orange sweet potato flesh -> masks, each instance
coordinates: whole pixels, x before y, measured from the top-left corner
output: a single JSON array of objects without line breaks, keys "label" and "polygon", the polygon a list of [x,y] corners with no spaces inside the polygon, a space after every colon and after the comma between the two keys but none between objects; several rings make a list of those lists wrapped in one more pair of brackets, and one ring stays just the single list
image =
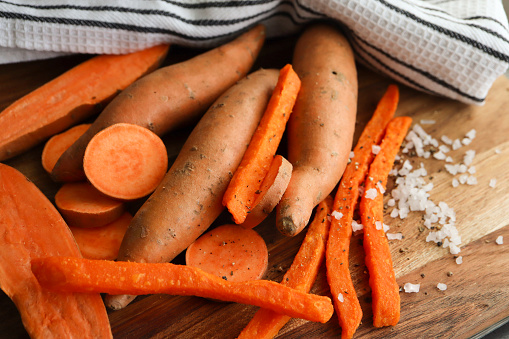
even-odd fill
[{"label": "orange sweet potato flesh", "polygon": [[184,265],[176,265],[169,263],[150,263],[118,262],[102,260],[92,260],[80,258],[54,256],[32,260],[32,269],[41,285],[54,290],[69,291],[90,293],[99,292],[113,293],[156,294],[162,293],[174,295],[191,295],[264,307],[294,317],[324,323],[329,320],[333,312],[333,307],[329,297],[311,294],[295,290],[272,281],[262,280],[235,282],[227,281],[212,274],[207,273],[197,268]]},{"label": "orange sweet potato flesh", "polygon": [[80,257],[80,252],[69,229],[56,209],[37,187],[22,174],[13,168],[0,163],[0,249],[0,287],[12,299],[19,311],[24,325],[31,338],[112,338],[108,317],[101,297],[98,293],[84,294],[56,291],[50,291],[40,285],[31,270],[31,260],[45,256],[62,255]]},{"label": "orange sweet potato flesh", "polygon": [[231,224],[226,224],[215,228],[207,232],[201,236],[192,244],[186,249],[186,265],[199,268],[206,272],[216,275],[228,281],[245,281],[261,279],[266,273],[268,266],[268,251],[264,239],[254,230],[237,225]]},{"label": "orange sweet potato flesh", "polygon": [[49,137],[70,127],[99,112],[100,107],[106,104],[121,91],[143,75],[158,67],[164,59],[169,49],[169,45],[160,45],[145,50],[124,55],[102,55],[94,57],[82,63],[16,101],[0,113],[0,128],[3,132],[0,137],[0,161],[6,160],[23,152],[43,141]]},{"label": "orange sweet potato flesh", "polygon": [[104,194],[115,199],[132,200],[146,196],[153,192],[165,175],[168,168],[168,158],[166,148],[160,137],[146,128],[137,125],[124,123],[119,123],[108,127],[97,134],[91,139],[85,151],[83,163],[85,173],[88,180],[94,187]]},{"label": "orange sweet potato flesh", "polygon": [[244,222],[240,225],[246,228],[253,228],[260,224],[273,210],[279,202],[287,187],[291,177],[293,167],[290,162],[280,155],[276,155],[273,160],[270,166],[267,174],[263,180],[260,190],[256,192],[257,196],[254,202],[254,207],[249,212]]},{"label": "orange sweet potato flesh", "polygon": [[[263,114],[278,78],[278,71],[262,69],[251,74],[230,88],[212,105],[192,131],[174,163],[157,189],[142,206],[135,215],[124,238],[119,253],[118,260],[144,262],[169,262],[182,252],[202,234],[223,211],[222,198],[234,172],[240,163],[249,142]],[[106,302],[109,307],[116,309],[126,306],[133,298],[125,296],[115,296],[107,295]]]},{"label": "orange sweet potato flesh", "polygon": [[286,236],[295,236],[307,225],[314,207],[332,191],[339,181],[345,168],[352,145],[357,109],[357,97],[358,91],[357,74],[353,52],[346,38],[334,27],[319,23],[307,29],[298,40],[295,49],[292,63],[301,81],[301,89],[287,127],[288,139],[288,159],[294,166],[291,180],[277,208],[276,225],[279,231]]},{"label": "orange sweet potato flesh", "polygon": [[60,212],[67,224],[76,227],[82,227],[87,228],[104,226],[117,219],[124,213],[125,207],[124,202],[104,195],[95,188],[89,182],[78,182],[74,183],[66,183],[58,190],[55,196],[55,205]]},{"label": "orange sweet potato flesh", "polygon": [[136,124],[149,129],[160,136],[172,129],[184,123],[198,119],[220,95],[248,73],[254,62],[263,44],[265,36],[265,27],[260,25],[255,27],[232,41],[224,45],[180,63],[164,67],[137,81],[115,98],[96,119],[89,130],[64,153],[55,166],[52,172],[52,177],[56,182],[84,180],[83,165],[83,158],[86,147],[91,138],[101,130],[116,123],[127,123]]},{"label": "orange sweet potato flesh", "polygon": [[400,301],[399,288],[395,276],[390,248],[383,227],[376,228],[376,222],[383,223],[383,194],[378,190],[379,182],[385,189],[388,176],[405,135],[412,121],[411,117],[396,117],[387,126],[386,132],[381,144],[381,148],[370,166],[368,175],[369,179],[365,181],[365,190],[376,189],[378,193],[374,199],[367,198],[363,195],[360,202],[361,219],[364,226],[363,246],[366,254],[366,263],[369,273],[369,282],[372,292],[373,325],[376,327],[393,326],[399,322],[400,316]]},{"label": "orange sweet potato flesh", "polygon": [[109,260],[113,260],[117,258],[120,245],[127,229],[132,219],[132,215],[128,212],[124,212],[121,216],[109,224],[99,227],[90,228],[76,227],[69,225],[78,246],[83,257],[88,259]]},{"label": "orange sweet potato flesh", "polygon": [[51,173],[54,166],[62,154],[91,126],[91,124],[81,124],[73,127],[59,134],[55,135],[48,140],[45,145],[42,152],[41,159],[42,165],[46,172]]}]

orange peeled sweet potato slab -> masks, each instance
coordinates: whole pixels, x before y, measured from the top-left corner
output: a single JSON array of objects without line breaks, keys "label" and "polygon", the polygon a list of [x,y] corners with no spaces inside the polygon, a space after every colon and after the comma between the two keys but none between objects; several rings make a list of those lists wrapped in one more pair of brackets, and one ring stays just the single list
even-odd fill
[{"label": "orange peeled sweet potato slab", "polygon": [[54,166],[60,157],[82,134],[89,128],[91,124],[81,124],[73,127],[59,134],[55,135],[48,140],[45,145],[42,152],[41,159],[42,165],[46,172],[51,173]]},{"label": "orange peeled sweet potato slab", "polygon": [[132,220],[132,216],[129,212],[125,212],[119,218],[108,224],[100,227],[88,228],[69,226],[77,243],[83,258],[92,259],[113,260],[117,258],[120,245],[131,220]]},{"label": "orange peeled sweet potato slab", "polygon": [[27,150],[55,134],[60,132],[99,112],[100,105],[107,103],[121,91],[143,75],[158,67],[164,59],[169,49],[169,45],[160,45],[126,55],[102,55],[94,57],[80,64],[16,101],[0,113],[0,128],[3,132],[0,136],[0,162],[13,157]]},{"label": "orange peeled sweet potato slab", "polygon": [[87,182],[78,182],[74,183],[66,183],[58,190],[55,196],[55,204],[69,226],[82,227],[86,228],[103,226],[119,218],[124,213],[125,207],[124,202],[114,199],[103,194]]},{"label": "orange peeled sweet potato slab", "polygon": [[80,252],[69,229],[56,209],[37,187],[18,171],[4,164],[0,165],[0,287],[14,302],[20,313],[25,329],[32,338],[112,338],[109,320],[103,302],[99,293],[80,294],[60,291],[50,291],[40,285],[31,270],[31,261],[41,257],[62,255],[80,257]]},{"label": "orange peeled sweet potato slab", "polygon": [[85,152],[83,163],[86,176],[90,183],[97,189],[104,194],[115,199],[130,200],[141,198],[153,192],[165,175],[168,167],[168,158],[165,145],[159,136],[145,128],[134,124],[120,123],[106,128],[94,136],[89,143]]},{"label": "orange peeled sweet potato slab", "polygon": [[186,265],[199,268],[206,272],[216,275],[228,281],[245,281],[261,279],[266,274],[268,263],[268,251],[264,239],[254,230],[237,225],[229,224],[217,227],[205,233],[186,249]]}]

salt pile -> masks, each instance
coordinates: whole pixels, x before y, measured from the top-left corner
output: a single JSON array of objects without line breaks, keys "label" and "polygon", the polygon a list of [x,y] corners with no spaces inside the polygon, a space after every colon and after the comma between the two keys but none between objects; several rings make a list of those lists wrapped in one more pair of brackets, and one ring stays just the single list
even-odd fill
[{"label": "salt pile", "polygon": [[[445,201],[437,204],[430,199],[430,192],[433,188],[433,183],[426,181],[427,172],[422,162],[415,170],[409,160],[405,160],[402,166],[399,170],[394,169],[390,174],[397,175],[395,186],[391,193],[392,198],[386,204],[394,207],[390,214],[394,218],[405,219],[410,212],[417,211],[423,212],[424,225],[430,230],[426,238],[427,243],[432,241],[445,248],[449,248],[451,255],[460,253],[461,237],[455,225],[456,217],[454,210]],[[443,144],[424,131],[422,127],[416,124],[406,137],[406,143],[402,151],[404,153],[409,153],[412,149],[418,157],[428,158],[433,154],[433,158],[451,163],[453,159],[446,154],[452,149],[460,149],[464,144],[459,139],[453,140],[445,135],[440,138]],[[464,155],[462,163],[456,164],[445,164],[446,170],[452,175],[460,174],[459,178],[452,178],[453,188],[461,184],[474,185],[478,182],[474,175],[475,169],[472,165],[475,154],[475,150],[467,150]],[[475,138],[476,134],[475,130],[471,130],[466,134],[464,139],[471,141]],[[433,153],[427,149],[434,149]]]}]

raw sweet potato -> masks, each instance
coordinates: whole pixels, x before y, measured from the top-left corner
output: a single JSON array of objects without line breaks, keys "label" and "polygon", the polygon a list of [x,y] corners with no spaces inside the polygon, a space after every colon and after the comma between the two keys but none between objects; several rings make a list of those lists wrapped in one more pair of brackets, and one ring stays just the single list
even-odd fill
[{"label": "raw sweet potato", "polygon": [[87,228],[103,226],[117,219],[124,213],[125,207],[124,202],[104,195],[95,188],[89,182],[77,182],[75,183],[66,183],[58,190],[55,196],[55,205],[68,224],[77,227],[82,227]]},{"label": "raw sweet potato", "polygon": [[61,255],[79,257],[81,256],[78,248],[69,229],[56,209],[37,187],[18,171],[4,164],[0,165],[0,288],[12,299],[19,311],[24,325],[31,338],[113,338],[106,310],[99,293],[80,294],[58,291],[50,291],[40,285],[31,270],[31,261],[41,257]]},{"label": "raw sweet potato", "polygon": [[56,181],[73,181],[85,179],[82,167],[84,153],[88,143],[93,136],[103,129],[116,123],[127,123],[136,124],[149,129],[160,136],[175,127],[188,121],[198,119],[219,96],[237,81],[246,75],[252,66],[263,44],[265,36],[265,27],[260,25],[243,34],[231,42],[183,62],[162,68],[137,81],[117,96],[96,119],[88,131],[69,148],[60,158],[52,172],[52,178]]},{"label": "raw sweet potato", "polygon": [[[227,91],[214,103],[192,131],[177,158],[161,183],[155,191],[137,212],[124,238],[119,253],[118,260],[145,262],[168,262],[183,251],[205,231],[223,210],[222,199],[233,173],[239,164],[250,140],[263,114],[278,78],[278,70],[259,70],[238,82]],[[109,307],[116,309],[126,306],[133,297],[107,295],[106,302]]]},{"label": "raw sweet potato", "polygon": [[280,155],[276,155],[273,160],[270,166],[267,174],[263,180],[260,190],[256,192],[257,196],[254,202],[254,207],[249,212],[244,222],[240,225],[247,228],[253,228],[262,222],[273,210],[276,207],[285,191],[290,180],[292,171],[292,166],[290,162]]},{"label": "raw sweet potato", "polygon": [[245,281],[261,279],[266,274],[268,263],[268,251],[264,239],[254,230],[233,224],[226,224],[215,228],[205,233],[187,248],[186,253],[186,265],[199,268],[206,272],[213,274],[229,281]]},{"label": "raw sweet potato", "polygon": [[19,154],[41,142],[53,135],[60,132],[92,115],[99,113],[99,109],[110,101],[120,91],[124,89],[140,77],[158,67],[166,56],[169,46],[164,44],[141,51],[125,55],[103,55],[94,57],[80,64],[11,104],[0,115],[0,161],[10,158]]},{"label": "raw sweet potato", "polygon": [[82,134],[89,128],[91,124],[81,124],[73,127],[59,134],[57,134],[50,138],[46,143],[42,151],[41,160],[43,168],[50,174],[54,166],[60,157]]},{"label": "raw sweet potato", "polygon": [[88,228],[76,227],[69,225],[78,246],[83,257],[88,259],[109,260],[113,260],[117,258],[120,245],[127,229],[132,219],[132,215],[128,212],[124,212],[124,214],[109,224],[100,227]]},{"label": "raw sweet potato", "polygon": [[133,124],[119,123],[110,126],[99,132],[89,142],[84,155],[83,163],[84,171],[89,182],[102,193],[112,198],[124,200],[132,200],[140,198],[152,193],[165,175],[168,168],[168,158],[166,148],[160,137],[146,128]]},{"label": "raw sweet potato", "polygon": [[352,144],[357,108],[357,74],[353,52],[346,38],[334,27],[319,23],[307,29],[297,41],[292,63],[302,82],[300,91],[291,117],[288,124],[288,159],[293,165],[292,178],[277,208],[276,225],[280,232],[287,236],[293,236],[299,233],[307,224],[314,207],[330,193],[340,180],[347,163]]}]

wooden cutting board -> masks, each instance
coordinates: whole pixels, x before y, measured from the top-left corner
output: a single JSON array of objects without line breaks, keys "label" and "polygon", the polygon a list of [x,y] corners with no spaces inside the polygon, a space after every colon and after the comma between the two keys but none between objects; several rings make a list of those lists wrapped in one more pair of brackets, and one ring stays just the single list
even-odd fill
[{"label": "wooden cutting board", "polygon": [[[413,212],[404,220],[389,217],[391,209],[387,209],[384,222],[391,226],[391,232],[401,232],[405,239],[389,241],[398,283],[402,286],[406,283],[420,283],[420,293],[401,293],[401,322],[395,327],[377,329],[373,327],[367,271],[364,264],[361,234],[353,236],[351,247],[351,271],[364,314],[362,323],[356,334],[355,338],[467,338],[478,334],[509,317],[509,227],[506,215],[509,211],[509,137],[509,80],[502,76],[494,84],[484,106],[470,106],[447,99],[431,96],[399,84],[401,97],[396,116],[409,115],[420,125],[421,120],[434,120],[436,124],[421,124],[426,132],[438,140],[443,134],[452,139],[462,139],[469,130],[475,129],[477,133],[471,144],[449,153],[455,163],[461,162],[466,150],[475,150],[474,167],[478,185],[461,185],[455,188],[451,184],[453,176],[445,170],[443,160],[401,156],[417,167],[422,162],[429,173],[426,180],[435,184],[430,197],[435,202],[444,201],[456,211],[456,225],[462,240],[461,248],[462,264],[456,264],[454,256],[433,242],[426,242],[427,229],[423,230],[422,213]],[[114,338],[235,338],[257,310],[253,306],[217,302],[195,297],[153,295],[141,297],[123,310],[109,313]],[[0,66],[0,109],[4,108],[14,100],[85,59],[85,55],[27,63]],[[286,239],[275,230],[273,214],[264,223],[255,229],[266,239],[269,250],[269,269],[265,279],[280,281],[298,249],[305,233]],[[359,105],[355,141],[370,117],[377,103],[392,80],[359,66]],[[5,162],[23,172],[52,200],[59,186],[50,179],[40,164],[41,145],[21,155]],[[338,337],[341,333],[335,314],[328,323],[322,324],[293,319],[280,331],[279,338],[321,338]],[[254,67],[279,68],[291,61],[291,53],[295,38],[268,41]],[[27,338],[15,306],[5,294],[0,293],[0,338]],[[164,137],[172,162],[190,131],[190,126]],[[201,51],[175,47],[165,63],[170,64],[190,57]],[[323,267],[311,292],[330,296]],[[231,221],[224,213],[213,226]],[[500,235],[504,236],[505,244],[497,245],[494,240]],[[143,201],[132,203],[130,207],[134,213]],[[442,292],[436,287],[438,283],[445,283],[448,289]],[[489,186],[490,179],[497,179],[495,188]],[[174,262],[184,263],[181,254]],[[391,178],[388,185],[389,191],[395,181]],[[285,145],[281,146],[281,153],[285,154]]]}]

